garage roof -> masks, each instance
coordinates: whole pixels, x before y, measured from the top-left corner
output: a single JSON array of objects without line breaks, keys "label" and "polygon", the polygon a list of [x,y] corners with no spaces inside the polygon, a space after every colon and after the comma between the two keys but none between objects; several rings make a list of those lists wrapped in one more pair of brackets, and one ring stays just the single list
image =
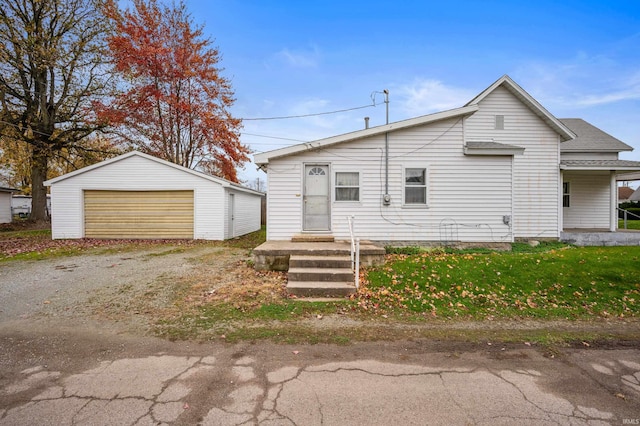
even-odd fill
[{"label": "garage roof", "polygon": [[232,188],[241,191],[258,195],[264,195],[263,193],[247,188],[236,183],[219,177],[210,175],[190,169],[168,161],[137,151],[131,151],[120,156],[97,163],[49,180],[43,182],[46,187],[67,179],[108,165],[135,156],[141,157],[176,169],[216,183],[226,188]]}]

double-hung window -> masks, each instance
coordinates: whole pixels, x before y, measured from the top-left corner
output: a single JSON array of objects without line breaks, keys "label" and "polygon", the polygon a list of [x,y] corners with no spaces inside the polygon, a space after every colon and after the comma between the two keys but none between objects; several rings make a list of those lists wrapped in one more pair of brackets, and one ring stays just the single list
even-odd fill
[{"label": "double-hung window", "polygon": [[563,207],[570,207],[570,182],[563,182]]},{"label": "double-hung window", "polygon": [[360,201],[359,192],[360,187],[359,176],[359,172],[336,172],[335,177],[335,201]]},{"label": "double-hung window", "polygon": [[406,168],[404,175],[404,204],[407,205],[426,206],[427,202],[426,168]]}]

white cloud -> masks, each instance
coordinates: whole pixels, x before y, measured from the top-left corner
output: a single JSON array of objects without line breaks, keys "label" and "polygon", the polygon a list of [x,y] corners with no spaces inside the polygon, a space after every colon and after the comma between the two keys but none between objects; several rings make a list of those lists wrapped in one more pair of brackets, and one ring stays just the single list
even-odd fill
[{"label": "white cloud", "polygon": [[575,57],[563,62],[556,63],[538,62],[531,62],[523,65],[514,77],[521,85],[543,104],[561,109],[590,107],[640,99],[640,73],[629,73],[628,67],[622,67],[609,57],[603,55],[589,56],[580,51]]},{"label": "white cloud", "polygon": [[304,51],[299,50],[295,51],[285,48],[278,52],[277,56],[290,66],[297,68],[313,68],[317,66],[320,58],[320,54],[318,49],[315,45],[310,50]]},{"label": "white cloud", "polygon": [[401,107],[411,117],[423,115],[434,112],[460,107],[473,98],[474,94],[473,92],[463,88],[448,86],[440,81],[431,79],[417,79],[412,83],[407,85],[403,85],[394,90],[400,99]]}]

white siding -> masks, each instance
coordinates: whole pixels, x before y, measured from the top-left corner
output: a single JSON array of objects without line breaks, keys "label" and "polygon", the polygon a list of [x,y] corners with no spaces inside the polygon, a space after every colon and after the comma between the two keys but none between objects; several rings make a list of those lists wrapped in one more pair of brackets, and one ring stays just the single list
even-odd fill
[{"label": "white siding", "polygon": [[10,223],[12,220],[12,211],[11,206],[12,194],[9,192],[0,192],[0,223]]},{"label": "white siding", "polygon": [[[503,215],[512,215],[511,197],[512,185],[512,157],[464,156],[462,119],[451,119],[389,133],[389,193],[392,199],[390,207],[381,205],[384,188],[384,134],[270,161],[268,168],[268,210],[267,239],[272,240],[285,240],[302,231],[302,187],[304,164],[329,164],[331,177],[331,230],[336,239],[345,239],[349,236],[346,216],[355,215],[355,232],[359,238],[386,241],[438,241],[451,239],[472,242],[494,242],[513,241],[509,226],[503,224]],[[403,207],[403,171],[408,168],[427,168],[427,207]],[[336,202],[334,186],[335,171],[360,173],[360,202]],[[451,229],[453,235],[448,236],[446,229]]]},{"label": "white siding", "polygon": [[233,193],[234,199],[234,207],[233,236],[229,232],[229,222],[231,219],[227,214],[225,229],[225,239],[239,236],[260,230],[261,226],[261,196],[254,195],[231,190],[226,193],[226,202],[225,211],[229,212],[229,195]]},{"label": "white siding", "polygon": [[[558,237],[559,193],[559,136],[508,90],[502,87],[498,87],[479,103],[480,110],[465,120],[465,136],[467,140],[475,138],[492,138],[495,142],[515,145],[525,148],[524,154],[514,156],[513,220],[515,237]],[[504,130],[495,130],[495,115],[504,115]]]},{"label": "white siding", "polygon": [[194,190],[194,238],[199,239],[220,240],[224,238],[224,190],[222,185],[139,156],[131,156],[123,159],[55,183],[51,186],[52,202],[52,235],[53,239],[74,238],[82,238],[84,234],[83,223],[83,190]]},{"label": "white siding", "polygon": [[588,228],[598,228],[609,229],[610,223],[610,173],[606,171],[600,172],[581,172],[565,171],[563,174],[563,180],[570,183],[570,207],[563,209],[563,229]]}]

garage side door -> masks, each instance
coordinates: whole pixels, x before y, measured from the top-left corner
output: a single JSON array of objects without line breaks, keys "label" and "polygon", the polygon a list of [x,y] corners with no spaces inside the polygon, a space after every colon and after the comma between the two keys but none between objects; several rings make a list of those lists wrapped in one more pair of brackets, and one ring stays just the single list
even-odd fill
[{"label": "garage side door", "polygon": [[85,237],[89,238],[140,239],[170,238],[175,239],[193,239],[194,215],[194,200],[193,191],[117,191],[85,190],[84,195]]}]

